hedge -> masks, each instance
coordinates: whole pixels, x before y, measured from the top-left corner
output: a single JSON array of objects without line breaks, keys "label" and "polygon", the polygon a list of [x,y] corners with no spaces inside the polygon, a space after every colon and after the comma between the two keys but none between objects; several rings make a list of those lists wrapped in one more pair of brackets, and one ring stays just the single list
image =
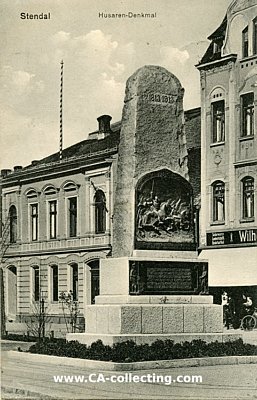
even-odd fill
[{"label": "hedge", "polygon": [[33,353],[58,356],[105,361],[122,362],[148,361],[206,357],[225,356],[242,356],[257,355],[257,346],[243,343],[242,338],[232,342],[221,343],[217,342],[207,343],[201,340],[194,340],[191,342],[175,343],[171,340],[157,340],[151,344],[143,344],[137,345],[134,341],[130,340],[125,342],[116,343],[112,346],[104,345],[100,339],[89,346],[75,341],[68,342],[64,339],[53,340],[47,339],[31,346],[29,352]]}]

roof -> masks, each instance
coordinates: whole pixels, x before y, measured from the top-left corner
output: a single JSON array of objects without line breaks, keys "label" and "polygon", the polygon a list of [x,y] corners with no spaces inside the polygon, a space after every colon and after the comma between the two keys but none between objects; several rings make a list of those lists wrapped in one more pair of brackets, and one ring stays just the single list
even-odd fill
[{"label": "roof", "polygon": [[222,38],[224,39],[226,31],[227,25],[227,17],[226,14],[223,20],[219,26],[208,38],[209,40],[213,40],[217,39]]},{"label": "roof", "polygon": [[[88,139],[77,143],[63,150],[63,158],[69,158],[74,156],[78,156],[96,153],[118,146],[121,126],[121,120],[111,125],[112,134],[103,139],[99,140],[95,138],[98,133],[98,130],[90,133]],[[185,111],[185,126],[188,143],[190,147],[200,147],[200,118],[201,108],[195,108]],[[59,159],[59,152],[57,152],[39,161],[38,161],[37,165],[41,163],[46,163],[60,160]],[[30,166],[26,167],[29,168]]]},{"label": "roof", "polygon": [[[120,126],[120,122],[113,124],[111,126],[112,133],[108,136],[103,139],[99,140],[93,135],[98,133],[98,131],[95,131],[89,134],[89,137],[89,138],[68,147],[62,151],[62,155],[63,159],[74,157],[74,156],[79,157],[85,155],[92,155],[96,153],[103,152],[106,150],[117,147],[119,142]],[[59,160],[59,151],[42,159],[37,161],[36,165],[50,163]],[[26,169],[31,167],[30,164]],[[92,134],[92,140],[90,137]]]},{"label": "roof", "polygon": [[[8,180],[9,177],[14,179],[25,174],[29,174],[35,171],[48,168],[63,169],[68,170],[69,166],[82,162],[87,164],[100,162],[102,160],[107,157],[118,153],[118,149],[121,126],[121,120],[111,125],[111,134],[100,140],[97,138],[99,131],[97,130],[88,134],[88,138],[64,149],[62,153],[62,161],[59,160],[59,151],[40,160],[35,161],[31,164],[19,170],[7,175],[4,181]],[[201,108],[195,108],[185,111],[185,131],[187,139],[187,145],[188,149],[196,148],[200,148],[201,132],[201,117]]]},{"label": "roof", "polygon": [[211,42],[200,62],[198,65],[204,64],[222,59],[222,56],[221,51],[225,37],[227,25],[227,16],[225,16],[220,26],[207,38],[212,41]]}]

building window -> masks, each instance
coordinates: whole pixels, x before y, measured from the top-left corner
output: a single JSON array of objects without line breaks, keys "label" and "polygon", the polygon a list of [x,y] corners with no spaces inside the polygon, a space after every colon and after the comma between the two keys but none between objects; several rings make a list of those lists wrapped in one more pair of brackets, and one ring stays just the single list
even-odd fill
[{"label": "building window", "polygon": [[250,136],[254,135],[254,95],[253,93],[249,93],[241,96],[242,119],[241,123],[242,129],[242,135],[243,137]]},{"label": "building window", "polygon": [[256,17],[253,21],[253,54],[257,54],[257,19]]},{"label": "building window", "polygon": [[31,237],[32,241],[34,241],[38,240],[38,204],[32,204],[30,205],[31,209]]},{"label": "building window", "polygon": [[74,237],[77,236],[77,198],[75,197],[68,199],[69,205],[69,235],[70,237]]},{"label": "building window", "polygon": [[243,31],[242,34],[242,53],[243,57],[248,57],[249,53],[249,49],[248,51],[249,45],[248,47],[249,43],[248,28],[247,26]]},{"label": "building window", "polygon": [[10,243],[16,243],[17,239],[17,211],[15,206],[13,205],[12,205],[9,210],[10,226]]},{"label": "building window", "polygon": [[56,239],[57,235],[57,201],[55,200],[51,201],[49,201],[49,227],[50,239]]},{"label": "building window", "polygon": [[51,293],[52,301],[56,302],[57,301],[59,300],[58,280],[58,267],[57,265],[53,265],[51,268],[51,285],[52,285],[51,289]]},{"label": "building window", "polygon": [[33,297],[34,301],[39,301],[40,299],[40,279],[39,268],[38,266],[34,266],[32,269],[33,274],[32,281],[32,289]]},{"label": "building window", "polygon": [[222,142],[225,140],[225,107],[224,100],[223,100],[212,103],[212,121],[213,133],[212,137],[213,143]]},{"label": "building window", "polygon": [[243,218],[247,219],[248,218],[253,218],[254,216],[254,179],[251,177],[247,177],[242,180],[243,204]]},{"label": "building window", "polygon": [[74,263],[75,264],[70,265],[70,290],[72,291],[73,295],[73,300],[76,301],[78,300],[78,264]]},{"label": "building window", "polygon": [[95,194],[95,221],[95,232],[98,233],[104,233],[106,229],[106,201],[104,192],[102,190],[98,189]]},{"label": "building window", "polygon": [[225,186],[223,182],[219,181],[213,184],[213,221],[216,222],[224,222],[225,218]]}]

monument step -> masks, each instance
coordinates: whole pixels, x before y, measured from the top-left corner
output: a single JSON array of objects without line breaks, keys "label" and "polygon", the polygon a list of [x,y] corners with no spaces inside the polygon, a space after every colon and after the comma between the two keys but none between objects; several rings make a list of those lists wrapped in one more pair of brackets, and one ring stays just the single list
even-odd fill
[{"label": "monument step", "polygon": [[173,295],[169,296],[155,295],[100,295],[95,297],[95,302],[97,305],[114,304],[175,304],[213,304],[213,296],[209,295],[188,295],[180,296]]},{"label": "monument step", "polygon": [[[154,259],[165,259],[170,261],[172,259],[176,259],[176,261],[180,260],[181,261],[199,261],[197,251],[176,251],[154,250]],[[131,259],[135,258],[136,259],[140,258],[141,259],[153,259],[153,250],[134,250]],[[201,260],[204,261],[206,260]]]}]

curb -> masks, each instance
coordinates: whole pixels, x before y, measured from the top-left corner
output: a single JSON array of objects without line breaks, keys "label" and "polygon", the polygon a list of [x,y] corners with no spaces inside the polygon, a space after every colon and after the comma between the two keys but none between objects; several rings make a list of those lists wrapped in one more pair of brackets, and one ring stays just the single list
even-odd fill
[{"label": "curb", "polygon": [[221,365],[255,364],[257,364],[257,355],[247,356],[233,356],[215,357],[195,358],[187,359],[167,360],[149,361],[125,363],[119,363],[107,361],[103,361],[53,356],[37,354],[17,352],[18,351],[8,351],[8,358],[14,360],[22,362],[34,362],[38,364],[56,365],[92,369],[111,371],[132,371],[152,369],[164,369],[186,367],[197,367]]}]

